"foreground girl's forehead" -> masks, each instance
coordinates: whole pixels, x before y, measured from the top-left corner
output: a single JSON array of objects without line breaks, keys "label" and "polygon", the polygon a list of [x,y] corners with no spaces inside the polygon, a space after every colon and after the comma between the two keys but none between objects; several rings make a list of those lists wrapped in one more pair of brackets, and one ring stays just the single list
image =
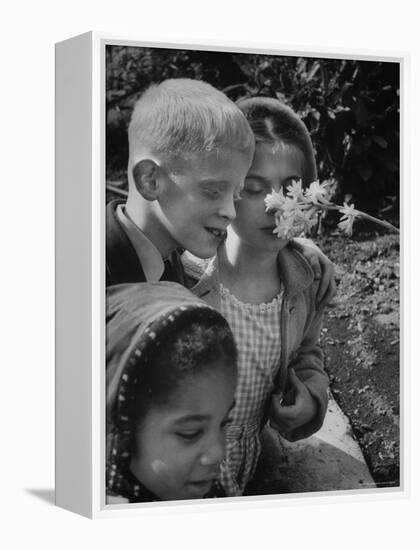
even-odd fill
[{"label": "foreground girl's forehead", "polygon": [[[199,421],[209,419],[214,411],[203,411],[199,412],[193,411],[179,411],[179,416],[175,414],[174,417],[174,423],[179,423]],[[226,407],[226,412],[228,413],[234,408],[235,404],[234,398],[230,403],[229,407]],[[218,406],[217,409],[221,409]]]},{"label": "foreground girl's forehead", "polygon": [[224,413],[232,408],[234,403],[234,394],[236,378],[235,373],[228,370],[224,371],[214,372],[206,376],[194,378],[180,385],[160,408],[162,413],[167,415],[171,422],[180,422],[201,420],[210,418],[214,414]]},{"label": "foreground girl's forehead", "polygon": [[202,414],[186,413],[179,416],[174,415],[173,422],[176,425],[190,423],[205,421],[210,419],[211,418],[211,414]]}]

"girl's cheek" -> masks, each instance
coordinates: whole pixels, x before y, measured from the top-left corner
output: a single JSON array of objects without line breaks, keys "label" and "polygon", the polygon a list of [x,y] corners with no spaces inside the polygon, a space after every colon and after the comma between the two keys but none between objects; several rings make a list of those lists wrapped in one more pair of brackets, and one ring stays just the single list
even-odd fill
[{"label": "girl's cheek", "polygon": [[160,459],[156,459],[152,461],[151,466],[152,471],[157,475],[160,475],[169,473],[170,469],[170,467],[167,463]]},{"label": "girl's cheek", "polygon": [[236,219],[241,222],[244,221],[248,221],[250,216],[254,216],[256,210],[255,206],[244,199],[241,201],[240,206],[237,210],[237,217]]},{"label": "girl's cheek", "polygon": [[163,461],[156,459],[151,465],[152,470],[153,470],[155,475],[162,480],[165,480],[165,484],[169,481],[173,481],[177,480],[179,474],[176,467],[172,464],[168,464]]}]

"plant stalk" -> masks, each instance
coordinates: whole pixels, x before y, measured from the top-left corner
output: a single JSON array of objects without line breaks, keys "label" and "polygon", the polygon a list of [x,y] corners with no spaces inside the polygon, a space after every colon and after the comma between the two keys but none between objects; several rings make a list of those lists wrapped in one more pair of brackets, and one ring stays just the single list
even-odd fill
[{"label": "plant stalk", "polygon": [[[388,222],[384,220],[382,220],[356,209],[352,211],[357,215],[354,217],[362,217],[382,226],[386,228],[395,233],[399,234],[400,232],[399,228]],[[343,207],[334,205],[326,205],[318,203],[310,203],[315,207],[325,210],[333,210],[338,211]]]}]

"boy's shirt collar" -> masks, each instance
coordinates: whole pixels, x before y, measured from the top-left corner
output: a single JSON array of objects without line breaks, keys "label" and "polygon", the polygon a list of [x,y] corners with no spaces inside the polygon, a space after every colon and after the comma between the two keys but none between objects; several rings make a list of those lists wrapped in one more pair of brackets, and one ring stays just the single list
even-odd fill
[{"label": "boy's shirt collar", "polygon": [[129,217],[125,210],[125,205],[119,204],[116,209],[116,215],[118,220],[121,224],[127,235],[138,257],[143,269],[147,282],[158,282],[162,276],[164,269],[164,263],[161,254],[155,246],[146,236],[134,223]]}]

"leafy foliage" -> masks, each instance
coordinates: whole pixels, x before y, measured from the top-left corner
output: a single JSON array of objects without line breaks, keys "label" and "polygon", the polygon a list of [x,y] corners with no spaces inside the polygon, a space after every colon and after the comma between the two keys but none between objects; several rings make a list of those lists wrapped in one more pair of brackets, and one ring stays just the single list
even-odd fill
[{"label": "leafy foliage", "polygon": [[252,54],[114,46],[108,46],[106,54],[107,164],[108,178],[124,171],[127,163],[127,128],[133,106],[142,91],[152,83],[157,83],[167,78],[185,77],[204,80],[225,92],[232,100],[258,95],[276,97],[292,107],[302,118],[310,131],[316,152],[320,180],[331,178],[337,181],[337,201],[351,200],[366,212],[398,223],[399,203],[399,63]]}]

